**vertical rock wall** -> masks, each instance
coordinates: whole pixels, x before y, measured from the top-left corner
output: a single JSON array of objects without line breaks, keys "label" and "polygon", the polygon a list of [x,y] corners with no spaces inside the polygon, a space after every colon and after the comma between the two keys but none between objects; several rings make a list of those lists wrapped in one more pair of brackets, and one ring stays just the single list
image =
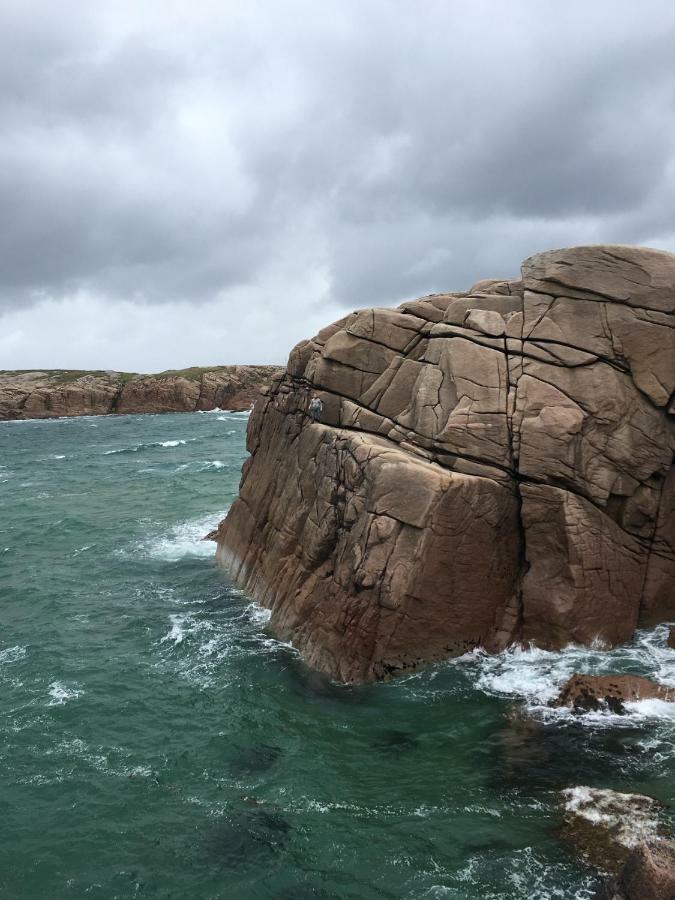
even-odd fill
[{"label": "vertical rock wall", "polygon": [[[516,640],[548,647],[597,640],[613,645],[629,638],[637,625],[675,617],[675,482],[672,465],[675,442],[675,255],[629,247],[597,246],[541,253],[523,263],[521,281],[481,281],[468,293],[434,295],[391,309],[357,311],[298,345],[251,417],[248,439],[251,456],[244,467],[240,495],[217,534],[218,557],[239,585],[272,611],[272,626],[282,638],[293,640],[311,665],[347,682],[373,679],[481,645],[496,650]],[[322,422],[312,424],[305,413],[314,394],[323,400]]]}]

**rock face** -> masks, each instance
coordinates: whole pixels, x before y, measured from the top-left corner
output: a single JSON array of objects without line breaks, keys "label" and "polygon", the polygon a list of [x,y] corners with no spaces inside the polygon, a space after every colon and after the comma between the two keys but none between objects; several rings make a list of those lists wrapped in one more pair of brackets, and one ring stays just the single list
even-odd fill
[{"label": "rock face", "polygon": [[[239,586],[272,610],[271,626],[281,638],[292,640],[311,665],[347,682],[374,679],[479,646],[496,650],[518,640],[548,648],[600,640],[611,646],[630,638],[636,626],[675,618],[675,474],[673,470],[675,362],[675,255],[614,245],[545,252],[524,262],[520,281],[480,281],[470,292],[433,295],[392,308],[357,311],[298,345],[251,417],[240,495],[217,534],[219,558]],[[305,413],[314,394],[323,401],[322,421],[313,425]]]},{"label": "rock face", "polygon": [[668,702],[675,702],[675,689],[669,689],[641,676],[625,675],[596,676],[592,675],[574,675],[565,684],[559,696],[551,705],[555,707],[567,706],[582,712],[606,709],[621,714],[625,712],[624,702],[633,702],[643,700],[656,699]]},{"label": "rock face", "polygon": [[180,412],[226,408],[233,410],[246,410],[257,399],[260,388],[268,384],[276,368],[269,366],[225,366],[208,369],[197,368],[147,375],[113,372],[51,371],[0,371],[0,420],[106,414]]},{"label": "rock face", "polygon": [[619,874],[600,889],[594,900],[675,900],[675,844],[671,841],[651,841],[640,844],[631,854]]}]

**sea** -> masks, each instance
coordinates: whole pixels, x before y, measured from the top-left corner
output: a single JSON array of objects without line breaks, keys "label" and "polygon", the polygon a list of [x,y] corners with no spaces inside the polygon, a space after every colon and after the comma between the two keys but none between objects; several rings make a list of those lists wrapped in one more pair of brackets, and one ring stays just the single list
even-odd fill
[{"label": "sea", "polygon": [[617,649],[513,650],[491,657],[479,651],[391,682],[364,686],[340,686],[307,669],[292,647],[270,634],[267,612],[234,586],[214,561],[214,544],[201,538],[221,520],[238,492],[248,414],[218,411],[193,414],[93,417],[0,423],[0,898],[174,898],[178,900],[304,900],[308,898],[363,900],[591,898],[599,877],[563,838],[565,791],[594,787],[648,794],[663,803],[662,819],[671,828],[675,781],[675,705],[654,701],[631,705],[627,716],[597,713],[579,716],[546,705],[573,672],[634,672],[675,687],[675,652],[666,648],[667,627],[640,632],[630,645]]}]

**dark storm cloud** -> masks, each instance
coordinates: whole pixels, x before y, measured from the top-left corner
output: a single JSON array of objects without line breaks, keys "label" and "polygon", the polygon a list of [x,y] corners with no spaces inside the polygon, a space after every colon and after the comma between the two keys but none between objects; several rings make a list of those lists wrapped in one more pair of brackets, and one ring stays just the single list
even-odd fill
[{"label": "dark storm cloud", "polygon": [[[521,258],[546,247],[592,241],[648,242],[673,248],[675,184],[675,7],[659,0],[553,4],[536,2],[312,3],[233,3],[5,4],[0,15],[0,308],[7,310],[84,293],[100,302],[209,303],[243,286],[250,301],[278,294],[294,317],[318,304],[354,306],[394,302],[413,294],[468,286],[476,278],[515,273]],[[271,301],[260,299],[261,315]]]}]

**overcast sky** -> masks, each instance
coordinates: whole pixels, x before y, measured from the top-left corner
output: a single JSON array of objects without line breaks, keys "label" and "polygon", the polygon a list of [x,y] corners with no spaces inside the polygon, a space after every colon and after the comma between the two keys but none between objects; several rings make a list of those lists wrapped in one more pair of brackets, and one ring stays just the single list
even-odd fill
[{"label": "overcast sky", "polygon": [[268,0],[264,2],[0,0],[0,368],[113,368],[142,371],[207,364],[284,362],[292,345],[352,308],[394,304],[429,292],[464,289],[481,277],[516,276],[521,259],[540,250],[591,242],[639,243],[675,251],[675,4],[670,0],[414,0]]}]

